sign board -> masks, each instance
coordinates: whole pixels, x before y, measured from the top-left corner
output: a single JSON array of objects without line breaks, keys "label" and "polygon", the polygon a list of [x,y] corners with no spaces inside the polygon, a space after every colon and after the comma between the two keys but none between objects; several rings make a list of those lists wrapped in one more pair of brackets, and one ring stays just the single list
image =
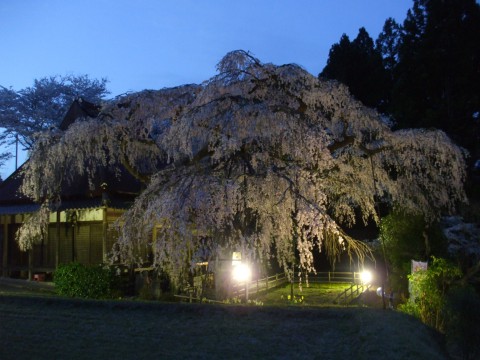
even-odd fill
[{"label": "sign board", "polygon": [[427,262],[426,262],[411,260],[411,273],[413,273],[420,270],[427,270],[428,264]]},{"label": "sign board", "polygon": [[[411,272],[412,274],[418,271],[425,270],[427,270],[428,266],[428,263],[426,262],[411,260]],[[416,297],[416,295],[412,290],[412,280],[409,279],[409,284],[408,284],[410,296],[413,301]]]},{"label": "sign board", "polygon": [[241,264],[241,252],[233,252],[232,255],[232,264],[233,266]]}]

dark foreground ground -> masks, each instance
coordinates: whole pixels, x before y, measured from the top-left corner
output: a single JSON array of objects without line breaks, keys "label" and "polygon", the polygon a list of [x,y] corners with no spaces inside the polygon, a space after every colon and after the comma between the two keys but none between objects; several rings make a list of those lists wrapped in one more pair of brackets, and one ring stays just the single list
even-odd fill
[{"label": "dark foreground ground", "polygon": [[338,307],[334,308],[301,306],[244,306],[128,301],[89,301],[59,298],[51,295],[49,285],[37,285],[28,283],[17,285],[0,281],[0,359],[235,359],[447,359],[438,335],[414,319],[395,311],[357,307]]}]

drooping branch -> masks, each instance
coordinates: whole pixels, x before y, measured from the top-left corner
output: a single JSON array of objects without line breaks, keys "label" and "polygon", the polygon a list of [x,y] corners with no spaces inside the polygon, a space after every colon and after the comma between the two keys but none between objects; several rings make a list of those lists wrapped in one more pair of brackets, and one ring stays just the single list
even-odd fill
[{"label": "drooping branch", "polygon": [[[33,153],[34,165],[28,168],[29,192],[35,194],[58,188],[59,174],[67,168],[54,160],[65,153],[65,164],[73,164],[67,177],[85,170],[85,160],[107,166],[115,160],[146,183],[145,188],[119,223],[119,237],[114,253],[116,259],[130,263],[144,260],[136,249],[151,248],[154,265],[177,277],[185,271],[186,259],[200,253],[205,240],[209,242],[212,253],[222,248],[241,249],[253,257],[275,258],[285,269],[292,256],[292,228],[298,224],[297,251],[306,270],[311,266],[312,252],[323,245],[333,260],[343,252],[361,260],[369,254],[368,246],[348,236],[343,226],[353,226],[359,214],[364,222],[376,216],[375,198],[380,198],[392,207],[399,205],[435,218],[445,210],[452,211],[463,198],[464,161],[458,148],[440,133],[427,131],[393,132],[374,110],[368,109],[351,97],[346,87],[338,83],[320,80],[294,65],[277,66],[261,63],[246,53],[236,52],[225,58],[221,66],[221,73],[203,84],[132,94],[109,103],[104,110],[108,117],[108,126],[99,120],[82,124],[74,131],[67,131],[52,148],[47,141],[44,150]],[[374,158],[377,197],[373,195],[371,163]],[[44,167],[49,169],[47,176],[41,177]],[[155,226],[157,238],[150,238]],[[244,183],[248,182],[248,191],[244,191]],[[248,220],[239,226],[239,219]]]},{"label": "drooping branch", "polygon": [[151,174],[144,174],[139,171],[133,166],[131,164],[128,158],[126,149],[125,148],[127,145],[125,141],[121,141],[121,147],[122,151],[119,158],[122,165],[128,172],[138,180],[145,184],[149,183],[151,176]]}]

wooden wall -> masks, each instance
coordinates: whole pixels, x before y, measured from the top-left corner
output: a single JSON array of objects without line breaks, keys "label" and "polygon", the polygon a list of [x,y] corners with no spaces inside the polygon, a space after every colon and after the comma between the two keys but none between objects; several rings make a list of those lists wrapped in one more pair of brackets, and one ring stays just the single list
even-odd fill
[{"label": "wooden wall", "polygon": [[86,265],[100,264],[104,261],[106,253],[110,251],[115,241],[115,234],[109,230],[115,220],[121,215],[122,211],[109,209],[103,213],[103,218],[93,221],[79,221],[75,224],[64,221],[51,222],[48,227],[48,234],[42,242],[34,245],[31,251],[20,251],[14,235],[21,224],[24,216],[0,215],[0,268],[2,276],[25,277],[26,272],[31,276],[32,272],[53,272],[58,265],[76,261]]}]

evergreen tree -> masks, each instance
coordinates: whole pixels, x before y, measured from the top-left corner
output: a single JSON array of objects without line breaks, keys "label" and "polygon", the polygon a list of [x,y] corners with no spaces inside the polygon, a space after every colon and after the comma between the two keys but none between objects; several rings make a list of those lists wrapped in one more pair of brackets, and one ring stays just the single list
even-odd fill
[{"label": "evergreen tree", "polygon": [[377,108],[382,112],[385,108],[386,100],[385,95],[388,91],[388,78],[387,73],[383,67],[381,54],[376,48],[372,39],[369,35],[365,28],[361,27],[357,36],[351,43],[347,35],[342,36],[339,43],[332,46],[326,66],[318,77],[337,80],[347,85],[351,93],[359,100],[368,106]]},{"label": "evergreen tree", "polygon": [[398,62],[394,74],[394,83],[392,101],[390,111],[397,121],[400,127],[434,127],[444,130],[458,143],[475,153],[479,154],[479,131],[478,114],[480,106],[480,6],[473,0],[415,0],[413,7],[408,13],[403,25],[398,53]]},{"label": "evergreen tree", "polygon": [[385,23],[383,27],[382,31],[379,35],[376,41],[376,47],[378,51],[382,54],[384,68],[388,71],[390,76],[393,77],[393,71],[396,67],[398,63],[398,55],[401,31],[401,26],[392,18],[388,18]]}]

